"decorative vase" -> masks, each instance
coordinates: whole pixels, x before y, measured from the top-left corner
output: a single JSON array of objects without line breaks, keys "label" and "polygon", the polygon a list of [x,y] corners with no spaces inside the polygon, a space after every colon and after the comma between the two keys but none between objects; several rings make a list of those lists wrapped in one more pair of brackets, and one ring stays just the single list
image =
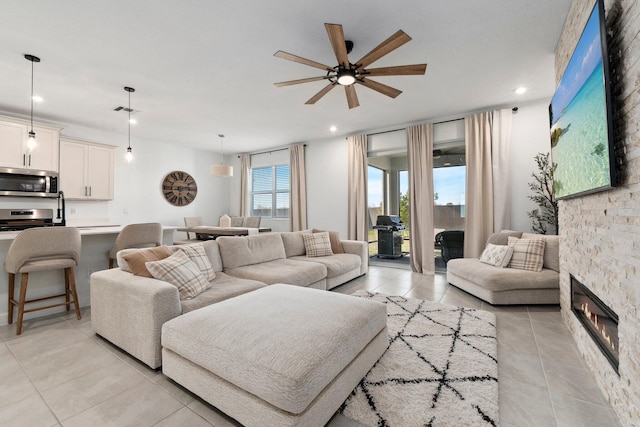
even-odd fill
[{"label": "decorative vase", "polygon": [[221,216],[219,222],[220,227],[230,227],[231,225],[231,218],[226,214],[225,214]]}]

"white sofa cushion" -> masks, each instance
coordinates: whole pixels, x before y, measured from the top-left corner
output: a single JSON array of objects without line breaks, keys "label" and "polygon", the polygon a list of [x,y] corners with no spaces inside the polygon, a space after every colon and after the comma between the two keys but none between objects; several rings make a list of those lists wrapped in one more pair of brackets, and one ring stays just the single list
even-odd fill
[{"label": "white sofa cushion", "polygon": [[319,281],[323,281],[327,276],[327,268],[323,265],[319,263],[301,262],[289,259],[279,259],[271,261],[265,262],[258,264],[247,265],[231,269],[224,269],[228,275],[245,279],[257,280],[267,284],[284,283],[301,286],[309,286]]},{"label": "white sofa cushion", "polygon": [[375,302],[341,294],[278,284],[260,289],[183,315],[164,324],[162,330],[162,346],[244,390],[285,411],[295,414],[301,414],[318,395],[386,326],[386,305]]},{"label": "white sofa cushion", "polygon": [[286,255],[282,239],[278,233],[265,233],[260,235],[241,237],[228,237],[224,236],[217,239],[221,256],[223,262],[224,270],[250,265],[258,264],[279,259],[285,259]]}]

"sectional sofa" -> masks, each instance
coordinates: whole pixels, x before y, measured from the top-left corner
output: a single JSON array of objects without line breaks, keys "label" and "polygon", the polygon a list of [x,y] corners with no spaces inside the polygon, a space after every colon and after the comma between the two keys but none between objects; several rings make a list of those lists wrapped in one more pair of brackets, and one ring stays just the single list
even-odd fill
[{"label": "sectional sofa", "polygon": [[522,241],[543,240],[543,251],[538,261],[541,265],[537,269],[531,268],[513,267],[513,261],[503,266],[490,265],[481,258],[460,258],[450,260],[447,265],[447,282],[493,305],[530,304],[559,304],[560,300],[559,279],[559,237],[555,235],[543,235],[513,231],[504,231],[499,233],[494,233],[488,238],[487,247],[490,244],[506,248],[510,236]]},{"label": "sectional sofa", "polygon": [[[90,278],[92,327],[96,333],[151,367],[155,369],[161,366],[161,328],[164,323],[185,313],[276,283],[282,283],[324,290],[328,290],[368,272],[367,242],[345,240],[341,241],[333,234],[331,255],[308,257],[303,236],[307,232],[264,233],[260,235],[240,237],[224,237],[201,243],[215,274],[210,287],[192,299],[181,299],[178,287],[162,280],[134,275],[125,259],[127,254],[141,249],[124,250],[117,253],[118,267],[93,273]],[[184,245],[169,246],[171,252],[179,251]]]}]

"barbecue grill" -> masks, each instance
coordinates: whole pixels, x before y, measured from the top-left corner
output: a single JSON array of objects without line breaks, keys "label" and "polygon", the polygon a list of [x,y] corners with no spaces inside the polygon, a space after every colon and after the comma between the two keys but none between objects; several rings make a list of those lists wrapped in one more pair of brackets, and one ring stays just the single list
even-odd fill
[{"label": "barbecue grill", "polygon": [[383,258],[395,258],[403,256],[402,250],[403,238],[403,230],[405,230],[405,226],[397,215],[377,215],[376,225],[373,228],[378,232],[378,257]]}]

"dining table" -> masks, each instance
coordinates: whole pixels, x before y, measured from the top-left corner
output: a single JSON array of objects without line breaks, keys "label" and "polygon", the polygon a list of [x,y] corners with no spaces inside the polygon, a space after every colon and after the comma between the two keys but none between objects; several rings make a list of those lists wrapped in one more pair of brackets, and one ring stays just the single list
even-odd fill
[{"label": "dining table", "polygon": [[253,235],[265,232],[270,232],[272,228],[264,227],[257,228],[237,227],[223,227],[202,225],[204,226],[197,226],[178,228],[177,231],[191,233],[195,233],[198,240],[210,240],[222,236],[240,236]]}]

